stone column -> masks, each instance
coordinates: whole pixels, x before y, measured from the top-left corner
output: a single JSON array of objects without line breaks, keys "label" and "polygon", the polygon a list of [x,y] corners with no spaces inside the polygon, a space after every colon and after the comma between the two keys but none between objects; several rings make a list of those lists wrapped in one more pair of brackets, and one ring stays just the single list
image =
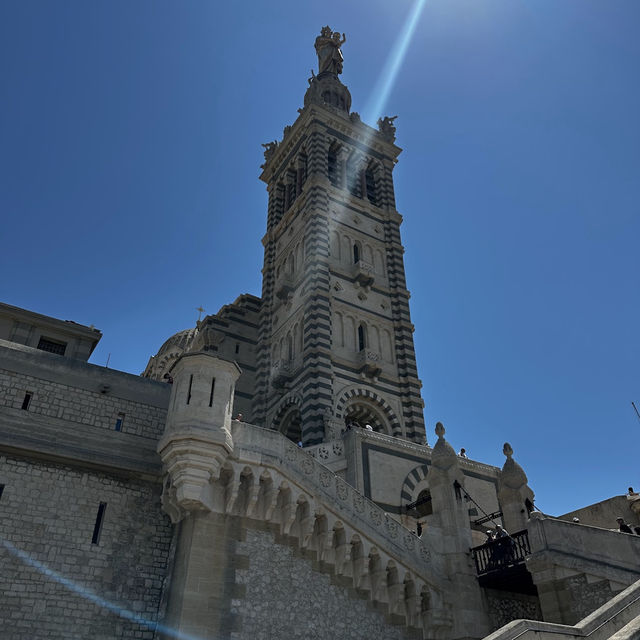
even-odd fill
[{"label": "stone column", "polygon": [[534,493],[529,487],[527,477],[521,466],[512,458],[513,450],[509,443],[504,443],[503,452],[507,458],[504,464],[499,478],[498,499],[503,515],[504,526],[509,533],[514,533],[527,528],[530,512],[533,508]]},{"label": "stone column", "polygon": [[[472,542],[467,503],[464,499],[464,476],[459,466],[458,456],[444,437],[445,429],[441,423],[437,423],[435,431],[438,438],[433,450],[427,479],[432,498],[434,526],[427,528],[426,534],[434,539],[438,539],[446,559],[447,574],[451,576],[453,588],[449,598],[455,599],[455,603],[450,600],[436,608],[433,602],[429,608],[427,616],[423,616],[425,638],[452,637],[458,638],[481,637],[490,632],[481,594],[470,553]],[[451,616],[450,609],[452,605],[456,612],[455,616]]]}]

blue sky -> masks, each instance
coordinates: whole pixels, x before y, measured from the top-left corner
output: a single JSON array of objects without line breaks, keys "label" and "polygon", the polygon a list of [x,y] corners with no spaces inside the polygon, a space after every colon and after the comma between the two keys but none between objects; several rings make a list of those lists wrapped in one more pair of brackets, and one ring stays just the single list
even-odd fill
[{"label": "blue sky", "polygon": [[[640,41],[637,37],[640,5],[636,0],[427,0],[382,115],[398,115],[398,144],[405,149],[395,170],[397,205],[404,218],[405,261],[429,440],[436,420],[444,422],[450,442],[480,460],[501,466],[503,441],[510,441],[544,512],[559,514],[639,486],[637,456],[640,426],[630,402],[640,403],[639,362],[640,187]],[[347,34],[343,80],[351,89],[354,110],[363,113],[377,102],[381,73],[414,3],[408,0],[290,1],[239,3],[138,1],[134,2],[5,2],[0,5],[0,197],[2,236],[0,299],[14,305],[99,327],[105,335],[91,362],[138,374],[168,335],[195,324],[199,304],[211,314],[243,292],[260,295],[261,243],[266,217],[266,190],[258,179],[263,143],[281,137],[283,127],[294,121],[316,59],[312,42],[323,24]]]}]

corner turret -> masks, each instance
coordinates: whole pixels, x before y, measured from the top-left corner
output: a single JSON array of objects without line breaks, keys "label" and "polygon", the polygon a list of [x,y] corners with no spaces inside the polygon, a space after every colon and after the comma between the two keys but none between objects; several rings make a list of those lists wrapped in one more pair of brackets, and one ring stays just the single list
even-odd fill
[{"label": "corner turret", "polygon": [[211,480],[218,477],[221,469],[233,448],[231,432],[231,414],[236,381],[242,371],[235,362],[226,361],[204,352],[187,353],[179,358],[171,371],[174,381],[170,400],[165,431],[158,445],[158,450],[169,478],[165,488],[163,505],[174,522],[180,521],[185,512],[209,508],[207,489]]}]

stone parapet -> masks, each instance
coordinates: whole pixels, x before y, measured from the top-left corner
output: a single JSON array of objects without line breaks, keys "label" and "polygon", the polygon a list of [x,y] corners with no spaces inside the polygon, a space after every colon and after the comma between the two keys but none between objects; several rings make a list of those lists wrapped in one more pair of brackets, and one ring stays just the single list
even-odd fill
[{"label": "stone parapet", "polygon": [[589,640],[607,640],[614,637],[618,640],[618,633],[622,633],[622,637],[627,639],[638,637],[623,631],[629,629],[629,625],[636,624],[635,628],[637,633],[637,623],[640,618],[640,580],[599,608],[576,625],[567,625],[529,620],[515,620],[485,638],[487,640],[572,640],[576,638],[589,638]]}]

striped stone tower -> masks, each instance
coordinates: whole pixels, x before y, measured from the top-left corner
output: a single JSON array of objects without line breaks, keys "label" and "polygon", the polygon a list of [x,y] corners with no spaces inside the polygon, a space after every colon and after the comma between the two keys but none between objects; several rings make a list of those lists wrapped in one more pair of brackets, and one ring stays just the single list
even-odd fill
[{"label": "striped stone tower", "polygon": [[257,423],[283,431],[289,438],[311,444],[335,438],[347,424],[369,425],[376,431],[422,443],[426,442],[419,381],[417,373],[400,236],[401,215],[396,211],[392,171],[401,149],[395,145],[394,118],[379,119],[377,130],[361,122],[359,115],[350,111],[351,95],[341,81],[343,36],[324,26],[315,43],[319,67],[318,75],[312,74],[299,117],[293,125],[285,127],[283,140],[266,144],[262,177],[269,194],[267,232],[263,239],[264,260],[254,418]]}]

